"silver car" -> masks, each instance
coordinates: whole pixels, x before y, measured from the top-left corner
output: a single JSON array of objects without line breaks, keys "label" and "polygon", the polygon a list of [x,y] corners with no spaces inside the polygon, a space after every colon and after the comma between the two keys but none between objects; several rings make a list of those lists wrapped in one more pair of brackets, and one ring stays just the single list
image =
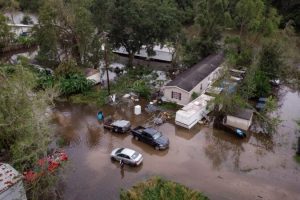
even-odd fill
[{"label": "silver car", "polygon": [[143,156],[139,153],[131,149],[127,148],[115,148],[111,153],[111,159],[121,161],[121,160],[126,164],[133,165],[137,166],[141,164],[143,160]]}]

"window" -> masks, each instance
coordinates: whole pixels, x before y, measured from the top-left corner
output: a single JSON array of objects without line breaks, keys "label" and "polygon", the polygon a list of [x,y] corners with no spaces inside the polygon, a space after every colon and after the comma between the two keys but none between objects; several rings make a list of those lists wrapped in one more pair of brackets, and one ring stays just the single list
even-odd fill
[{"label": "window", "polygon": [[182,100],[181,99],[181,93],[175,92],[172,91],[171,97],[174,99]]}]

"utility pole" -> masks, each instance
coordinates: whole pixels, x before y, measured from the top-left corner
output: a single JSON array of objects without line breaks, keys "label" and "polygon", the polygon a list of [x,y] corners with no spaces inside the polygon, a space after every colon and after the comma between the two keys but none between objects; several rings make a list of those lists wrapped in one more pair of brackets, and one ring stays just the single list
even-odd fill
[{"label": "utility pole", "polygon": [[105,43],[104,52],[104,56],[105,66],[107,78],[107,85],[108,93],[110,96],[110,89],[109,74],[108,69],[109,65],[108,50],[107,45],[108,47],[107,42],[107,36],[105,39],[106,42]]}]

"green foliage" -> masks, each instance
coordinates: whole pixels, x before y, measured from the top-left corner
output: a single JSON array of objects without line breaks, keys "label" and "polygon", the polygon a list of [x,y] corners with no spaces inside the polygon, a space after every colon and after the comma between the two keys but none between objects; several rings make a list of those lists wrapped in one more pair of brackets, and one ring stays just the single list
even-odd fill
[{"label": "green foliage", "polygon": [[70,98],[71,102],[75,103],[86,104],[96,104],[97,106],[101,106],[105,105],[108,101],[107,96],[108,98],[108,94],[107,90],[99,90],[101,91],[94,90],[90,90],[92,91],[88,91],[81,94],[78,94],[70,96]]},{"label": "green foliage", "polygon": [[127,191],[121,191],[120,198],[122,200],[152,200],[156,199],[173,200],[208,200],[208,198],[198,191],[192,190],[184,186],[174,182],[168,181],[158,177],[154,177],[144,182],[138,184],[131,189]]},{"label": "green foliage", "polygon": [[51,88],[55,86],[55,78],[51,75],[49,75],[45,72],[41,73],[39,73],[37,82],[38,86],[36,87],[43,89]]},{"label": "green foliage", "polygon": [[166,40],[171,40],[176,36],[180,29],[179,28],[178,12],[175,4],[170,1],[164,1],[156,0],[152,1],[128,0],[115,1],[114,9],[112,11],[112,21],[109,36],[110,40],[115,47],[124,46],[130,56],[129,62],[129,66],[132,66],[133,55],[141,49],[142,45],[146,45],[147,50],[152,50],[156,43],[164,44]]},{"label": "green foliage", "polygon": [[300,156],[299,155],[295,155],[294,158],[295,161],[300,164]]},{"label": "green foliage", "polygon": [[80,72],[79,68],[77,64],[73,59],[68,59],[70,60],[65,60],[59,64],[59,66],[55,69],[54,73],[56,77],[63,77],[67,76],[71,74],[80,74]]},{"label": "green foliage", "polygon": [[264,7],[264,3],[263,0],[241,0],[236,4],[235,11],[235,21],[240,30],[240,36],[242,36],[244,32],[250,31],[254,31],[259,29],[261,21],[263,18]]},{"label": "green foliage", "polygon": [[[63,52],[66,57],[74,59],[79,66],[90,66],[95,67],[95,59],[90,59],[90,55],[93,53],[97,54],[101,48],[101,43],[96,41],[101,39],[100,35],[95,31],[96,27],[93,23],[91,11],[90,12],[91,1],[78,1],[50,0],[44,2],[40,9],[39,16],[39,20],[40,26],[36,28],[35,35],[40,47],[38,59],[43,62],[48,61],[51,63],[60,63],[60,56],[57,52]],[[98,62],[99,58],[96,62]]]},{"label": "green foliage", "polygon": [[171,102],[164,102],[160,105],[158,106],[160,107],[167,110],[178,110],[181,106],[178,105],[178,104]]},{"label": "green foliage", "polygon": [[27,24],[25,25],[32,24],[33,24],[33,22],[30,16],[28,15],[24,15],[23,19],[21,21],[22,24]]},{"label": "green foliage", "polygon": [[93,84],[93,82],[89,80],[87,80],[85,76],[80,74],[70,74],[63,77],[62,76],[59,80],[59,86],[61,94],[68,96],[68,95],[82,93],[87,91],[90,90]]},{"label": "green foliage", "polygon": [[[36,78],[34,74],[20,65],[18,66],[0,66],[0,91],[1,89],[0,98],[0,149],[4,149],[8,152],[10,159],[8,162],[12,164],[18,171],[22,172],[36,165],[37,160],[47,155],[47,150],[53,134],[49,128],[49,115],[46,114],[46,110],[56,95],[56,92],[52,90],[35,91],[36,83]],[[27,193],[27,197],[31,199],[37,199],[46,198],[50,187],[55,183],[53,174],[44,173],[46,174],[37,180],[37,182],[30,184],[31,183],[26,184]]]},{"label": "green foliage", "polygon": [[36,42],[34,38],[27,36],[19,36],[16,40],[17,43],[23,45],[27,47],[29,47],[35,44]]},{"label": "green foliage", "polygon": [[151,93],[151,89],[147,83],[143,80],[138,80],[134,82],[132,86],[133,91],[137,93],[142,97],[147,98],[149,97]]},{"label": "green foliage", "polygon": [[279,45],[277,43],[273,42],[274,43],[271,43],[264,45],[260,55],[259,66],[260,70],[270,79],[276,79],[279,77],[280,73],[280,68],[282,65],[283,64],[282,59],[282,52]]},{"label": "green foliage", "polygon": [[0,48],[2,48],[6,46],[12,42],[13,38],[13,34],[11,33],[11,29],[7,24],[7,19],[1,12],[0,14]]},{"label": "green foliage", "polygon": [[193,92],[191,96],[193,101],[195,99],[200,95],[198,93],[194,92]]},{"label": "green foliage", "polygon": [[256,97],[264,97],[269,96],[269,95],[271,91],[270,79],[261,71],[258,70],[255,74],[254,80],[255,86],[255,93]]},{"label": "green foliage", "polygon": [[19,1],[19,5],[22,10],[25,10],[33,12],[37,12],[39,8],[44,0],[17,0]]}]

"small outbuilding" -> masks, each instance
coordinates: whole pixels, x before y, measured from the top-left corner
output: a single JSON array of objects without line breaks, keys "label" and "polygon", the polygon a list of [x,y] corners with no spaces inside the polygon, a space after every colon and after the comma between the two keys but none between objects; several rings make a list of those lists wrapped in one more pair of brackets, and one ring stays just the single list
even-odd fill
[{"label": "small outbuilding", "polygon": [[25,191],[22,180],[22,175],[11,166],[8,164],[4,163],[0,163],[0,199],[3,200],[10,200],[14,199],[19,200],[25,200],[27,199]]},{"label": "small outbuilding", "polygon": [[180,105],[187,105],[192,99],[192,94],[195,93],[200,94],[204,93],[207,88],[217,79],[220,78],[222,65],[224,61],[224,53],[219,53],[217,54],[211,55],[207,57],[189,69],[177,76],[174,80],[170,82],[165,86],[163,87],[164,97],[167,101],[176,103]]},{"label": "small outbuilding", "polygon": [[241,109],[237,109],[231,114],[227,114],[227,116],[223,119],[223,123],[225,126],[229,126],[240,129],[246,131],[249,129],[252,123],[253,117],[253,110],[249,109],[243,109],[239,108]]}]

